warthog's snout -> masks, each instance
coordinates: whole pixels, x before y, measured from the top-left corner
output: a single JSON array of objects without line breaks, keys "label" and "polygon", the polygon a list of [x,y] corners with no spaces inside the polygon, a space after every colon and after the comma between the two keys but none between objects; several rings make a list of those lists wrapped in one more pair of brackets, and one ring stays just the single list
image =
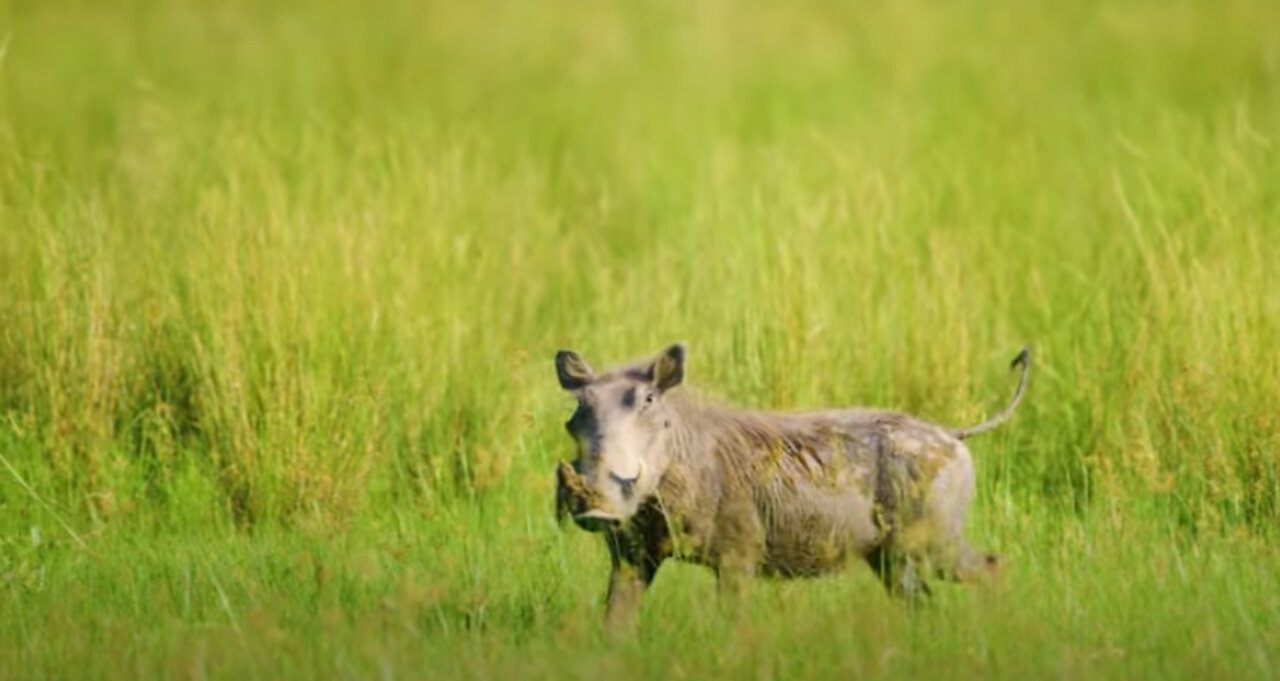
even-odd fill
[{"label": "warthog's snout", "polygon": [[630,499],[634,494],[635,484],[639,478],[639,473],[629,478],[622,477],[610,471],[608,474],[610,479],[619,487],[624,499]]}]

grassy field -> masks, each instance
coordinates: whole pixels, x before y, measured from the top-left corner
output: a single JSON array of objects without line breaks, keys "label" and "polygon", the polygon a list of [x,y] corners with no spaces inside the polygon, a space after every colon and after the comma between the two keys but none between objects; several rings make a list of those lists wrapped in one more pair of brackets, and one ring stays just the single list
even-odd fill
[{"label": "grassy field", "polygon": [[[1265,0],[735,2],[366,2],[0,1],[0,678],[1037,678],[1275,678],[1280,671],[1280,6]],[[689,342],[689,383],[699,391],[753,407],[878,404],[949,424],[971,423],[999,408],[1012,386],[1006,363],[1024,342],[1036,353],[1030,393],[1014,422],[972,443],[980,475],[971,539],[1008,556],[1003,581],[985,589],[942,588],[931,608],[911,614],[888,599],[865,568],[820,581],[759,584],[736,620],[721,616],[712,576],[698,567],[665,567],[645,603],[636,635],[611,642],[598,630],[608,559],[598,539],[553,523],[553,464],[572,453],[561,428],[571,405],[554,381],[553,352],[571,346],[599,365],[649,353],[676,339]]]}]

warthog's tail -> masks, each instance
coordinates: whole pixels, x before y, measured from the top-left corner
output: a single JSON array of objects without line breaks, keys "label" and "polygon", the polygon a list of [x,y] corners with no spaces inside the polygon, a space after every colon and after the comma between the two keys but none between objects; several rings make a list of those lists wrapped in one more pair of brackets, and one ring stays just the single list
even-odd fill
[{"label": "warthog's tail", "polygon": [[971,427],[952,430],[952,435],[961,440],[993,429],[1009,419],[1023,397],[1028,378],[1030,359],[1029,349],[1024,347],[1012,361],[1009,368],[1013,369],[1021,367],[1019,382],[1010,403],[1000,413],[989,419]]}]

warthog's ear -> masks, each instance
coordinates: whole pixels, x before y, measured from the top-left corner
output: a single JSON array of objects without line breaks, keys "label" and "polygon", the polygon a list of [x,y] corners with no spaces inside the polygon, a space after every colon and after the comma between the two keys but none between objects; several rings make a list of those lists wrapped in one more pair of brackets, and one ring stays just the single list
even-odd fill
[{"label": "warthog's ear", "polygon": [[567,350],[561,350],[556,354],[555,363],[559,382],[562,388],[569,391],[580,389],[592,381],[595,377],[593,370],[577,353]]},{"label": "warthog's ear", "polygon": [[661,393],[680,384],[683,380],[686,349],[684,343],[676,343],[666,348],[655,360],[649,371],[651,380]]}]

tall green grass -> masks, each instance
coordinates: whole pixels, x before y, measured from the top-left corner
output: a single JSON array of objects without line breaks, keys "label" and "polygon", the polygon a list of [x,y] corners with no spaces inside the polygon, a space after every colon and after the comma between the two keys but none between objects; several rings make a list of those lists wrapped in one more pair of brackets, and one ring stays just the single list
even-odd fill
[{"label": "tall green grass", "polygon": [[[917,676],[939,669],[957,676],[1268,676],[1275,660],[1277,556],[1269,544],[1280,508],[1280,5],[1257,1],[727,3],[622,2],[21,2],[0,2],[0,650],[0,668],[15,676],[65,677],[108,650],[121,658],[100,675],[438,675]],[[995,410],[1012,388],[1004,364],[1024,342],[1036,353],[1032,391],[1013,424],[974,444],[982,487],[974,534],[1016,558],[998,596],[948,592],[936,612],[913,619],[884,602],[866,576],[762,588],[752,612],[778,619],[772,628],[714,618],[705,574],[679,567],[659,579],[638,639],[605,649],[593,627],[605,568],[600,546],[550,526],[550,468],[567,453],[550,356],[568,345],[600,365],[652,351],[673,340],[689,341],[691,385],[753,407],[877,404],[960,425]]]}]

